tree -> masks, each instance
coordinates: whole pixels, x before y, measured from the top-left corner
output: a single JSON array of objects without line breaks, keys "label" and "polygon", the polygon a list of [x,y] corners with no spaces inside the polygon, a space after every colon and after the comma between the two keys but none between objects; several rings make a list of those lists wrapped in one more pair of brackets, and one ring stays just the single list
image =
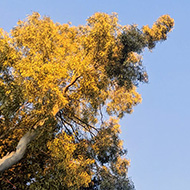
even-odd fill
[{"label": "tree", "polygon": [[34,13],[22,21],[18,21],[17,26],[12,29],[10,33],[0,30],[0,130],[0,179],[0,184],[2,189],[16,188],[21,189],[95,189],[99,188],[104,189],[134,189],[134,185],[127,176],[127,170],[130,163],[125,157],[126,152],[119,137],[120,130],[119,121],[126,113],[131,113],[134,106],[141,102],[141,96],[136,90],[139,83],[148,81],[148,76],[142,64],[142,53],[145,48],[151,50],[155,47],[156,43],[167,39],[167,34],[174,27],[174,22],[169,15],[162,16],[153,24],[152,28],[144,25],[141,30],[135,25],[122,26],[118,24],[117,14],[96,13],[88,19],[86,25],[77,27],[66,24],[55,23],[48,17],[41,17],[38,13]]}]

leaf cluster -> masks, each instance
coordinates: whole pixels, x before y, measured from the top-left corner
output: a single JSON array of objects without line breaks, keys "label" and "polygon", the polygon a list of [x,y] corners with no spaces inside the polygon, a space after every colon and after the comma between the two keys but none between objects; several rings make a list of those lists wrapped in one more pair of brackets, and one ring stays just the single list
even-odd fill
[{"label": "leaf cluster", "polygon": [[123,149],[122,142],[119,137],[119,119],[127,113],[132,113],[134,106],[141,102],[141,95],[136,91],[139,83],[148,81],[148,76],[142,63],[142,53],[144,48],[153,49],[158,41],[166,40],[167,34],[172,28],[175,22],[167,15],[162,16],[153,24],[152,28],[145,26],[140,30],[136,25],[126,26],[121,26],[118,22],[117,14],[96,13],[88,19],[86,25],[74,27],[68,24],[55,23],[48,17],[41,17],[39,13],[33,13],[24,20],[19,21],[9,34],[0,29],[0,153],[1,157],[14,150],[19,139],[29,130],[36,130],[38,134],[35,140],[29,145],[28,150],[23,159],[11,168],[0,175],[0,185],[2,189],[10,189],[15,186],[19,189],[93,189],[99,187],[103,189],[122,189],[131,190],[135,187],[127,176],[129,161],[125,158],[126,150]]}]

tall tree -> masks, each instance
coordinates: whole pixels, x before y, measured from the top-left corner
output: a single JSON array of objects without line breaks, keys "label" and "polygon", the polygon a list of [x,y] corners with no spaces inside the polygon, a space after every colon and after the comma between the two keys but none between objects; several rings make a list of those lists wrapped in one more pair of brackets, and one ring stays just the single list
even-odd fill
[{"label": "tall tree", "polygon": [[1,189],[9,189],[13,188],[24,189],[98,189],[120,189],[131,190],[135,187],[127,176],[127,170],[130,163],[125,157],[126,152],[119,137],[120,130],[119,121],[126,113],[131,113],[134,106],[141,102],[141,96],[136,90],[139,83],[148,81],[148,76],[142,64],[142,53],[145,48],[151,50],[155,47],[156,43],[167,39],[167,34],[174,27],[174,22],[169,15],[162,16],[154,23],[152,27],[144,26],[140,29],[135,25],[121,26],[118,22],[117,14],[96,13],[88,19],[86,25],[77,27],[66,24],[55,23],[48,17],[41,17],[38,13],[34,13],[22,21],[18,21],[17,26],[12,29],[10,33],[0,30],[0,157],[0,183]]}]

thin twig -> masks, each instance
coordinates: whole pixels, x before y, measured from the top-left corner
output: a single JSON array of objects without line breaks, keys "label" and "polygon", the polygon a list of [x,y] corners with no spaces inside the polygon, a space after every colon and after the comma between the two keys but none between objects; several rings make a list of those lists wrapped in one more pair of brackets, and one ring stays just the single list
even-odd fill
[{"label": "thin twig", "polygon": [[78,120],[82,123],[86,125],[86,126],[91,128],[98,132],[98,129],[89,124],[85,122],[79,118],[75,116],[73,116],[74,118]]},{"label": "thin twig", "polygon": [[11,183],[8,179],[4,180],[6,179],[2,179],[3,181],[12,185],[13,187],[13,189],[17,189],[15,185]]},{"label": "thin twig", "polygon": [[100,106],[100,110],[99,108],[100,111],[101,121],[103,125],[103,115],[101,107],[101,104]]},{"label": "thin twig", "polygon": [[[95,134],[90,130],[90,127],[96,130],[96,131],[98,130],[95,128],[85,123],[85,122],[82,122],[82,120],[78,119],[80,122],[77,121],[67,116],[68,118],[77,124],[83,127],[84,129],[86,129],[92,136],[95,136]],[[86,127],[83,124],[85,124],[86,125]],[[81,123],[83,123],[82,125]],[[81,123],[80,122],[81,122]]]}]

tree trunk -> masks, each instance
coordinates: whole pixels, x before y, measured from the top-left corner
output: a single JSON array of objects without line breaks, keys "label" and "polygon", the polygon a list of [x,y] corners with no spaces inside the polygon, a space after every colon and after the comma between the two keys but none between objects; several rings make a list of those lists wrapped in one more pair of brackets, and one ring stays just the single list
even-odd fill
[{"label": "tree trunk", "polygon": [[16,151],[14,151],[10,153],[9,153],[1,159],[0,160],[0,172],[2,172],[7,169],[11,167],[11,166],[15,164],[20,160],[21,160],[24,155],[28,144],[34,139],[36,135],[36,131],[30,131],[26,133],[20,140],[16,148]]},{"label": "tree trunk", "polygon": [[[39,126],[43,126],[43,125],[48,118],[45,118],[40,120],[33,126],[33,130],[27,132],[20,140],[16,148],[16,151],[12,151],[11,153],[7,153],[4,157],[0,159],[0,172],[2,172],[18,162],[18,161],[22,159],[26,151],[27,147],[28,144],[36,137],[38,128]],[[57,105],[55,105],[56,109],[54,109],[54,111],[53,115],[55,116],[58,110],[59,110]]]}]

